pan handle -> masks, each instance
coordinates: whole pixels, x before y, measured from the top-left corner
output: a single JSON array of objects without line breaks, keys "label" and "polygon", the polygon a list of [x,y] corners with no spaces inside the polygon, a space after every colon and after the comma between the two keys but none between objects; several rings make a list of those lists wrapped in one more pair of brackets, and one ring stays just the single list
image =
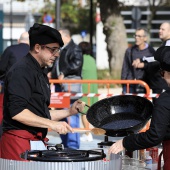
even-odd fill
[{"label": "pan handle", "polygon": [[[80,114],[84,115],[88,114],[86,113],[80,112],[78,108],[77,109],[77,110]],[[90,107],[90,106],[86,104],[84,105],[87,106],[89,109]]]}]

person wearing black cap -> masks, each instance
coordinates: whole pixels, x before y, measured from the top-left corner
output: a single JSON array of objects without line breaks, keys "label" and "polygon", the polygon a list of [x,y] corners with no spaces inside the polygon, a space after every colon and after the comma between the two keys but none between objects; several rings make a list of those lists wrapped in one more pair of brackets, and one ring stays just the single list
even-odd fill
[{"label": "person wearing black cap", "polygon": [[[156,101],[153,109],[150,128],[145,132],[128,136],[118,141],[111,146],[109,150],[109,153],[114,153],[116,154],[121,151],[125,148],[129,151],[131,151],[143,149],[152,147],[157,145],[161,143],[162,141],[163,148],[163,152],[164,163],[163,170],[169,170],[170,168],[170,115],[170,64],[170,40],[169,40],[164,43],[164,45],[157,50],[155,56],[154,56],[156,60],[160,62],[160,66],[161,68],[160,72],[163,78],[164,78],[168,85],[169,89],[160,94],[159,98]],[[158,168],[158,170],[160,170],[160,160],[162,159],[159,159]]]},{"label": "person wearing black cap", "polygon": [[69,132],[73,132],[73,129],[65,122],[57,121],[71,115],[78,114],[77,109],[82,110],[84,109],[84,102],[79,101],[79,100],[74,103],[72,107],[67,110],[50,110],[50,112],[48,108],[50,101],[50,88],[49,83],[45,69],[45,67],[52,67],[56,57],[58,57],[60,49],[63,45],[63,42],[60,34],[57,30],[52,28],[48,26],[35,23],[30,29],[29,31],[30,49],[29,53],[11,67],[11,68],[6,76],[5,83],[4,97],[3,126],[3,132],[2,137],[0,141],[0,157],[2,158],[16,160],[24,160],[20,158],[20,154],[26,150],[45,149],[44,141],[45,141],[48,128],[53,130],[60,134],[65,134]]}]

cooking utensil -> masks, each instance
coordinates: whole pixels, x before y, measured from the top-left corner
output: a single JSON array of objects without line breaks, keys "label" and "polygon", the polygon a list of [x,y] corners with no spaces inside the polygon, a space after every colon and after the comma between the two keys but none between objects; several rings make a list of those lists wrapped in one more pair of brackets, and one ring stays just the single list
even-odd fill
[{"label": "cooking utensil", "polygon": [[86,117],[87,115],[87,120],[94,126],[106,130],[106,135],[111,136],[126,136],[132,133],[136,133],[144,127],[150,118],[152,113],[153,106],[152,102],[147,99],[143,97],[131,95],[117,95],[119,96],[114,96],[109,98],[103,99],[97,102],[90,107],[87,112]]},{"label": "cooking utensil", "polygon": [[74,132],[80,133],[91,132],[96,135],[103,135],[107,132],[103,129],[99,128],[95,128],[91,129],[74,129]]},{"label": "cooking utensil", "polygon": [[102,160],[106,156],[103,150],[102,149],[84,150],[80,150],[68,148],[66,148],[62,150],[34,150],[30,151],[28,150],[25,152],[21,153],[20,157],[26,160],[36,161],[45,162],[72,162],[77,161],[75,162],[81,161],[85,161]]},{"label": "cooking utensil", "polygon": [[[85,115],[87,114],[83,112],[81,112],[77,107],[77,110],[80,114]],[[90,108],[90,106],[86,104],[84,105],[89,108]]]}]

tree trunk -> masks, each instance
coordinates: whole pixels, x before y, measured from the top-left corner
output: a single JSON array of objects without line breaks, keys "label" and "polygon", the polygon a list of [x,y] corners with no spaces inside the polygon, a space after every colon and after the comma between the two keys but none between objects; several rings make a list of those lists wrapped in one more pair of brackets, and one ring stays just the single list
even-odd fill
[{"label": "tree trunk", "polygon": [[125,51],[127,47],[127,39],[125,26],[123,22],[123,19],[120,13],[120,11],[119,2],[116,0],[100,0],[100,11],[102,21],[104,26],[103,31],[106,36],[106,41],[105,39],[107,46],[107,50],[109,59],[109,67],[111,75],[116,79],[120,79],[120,75],[122,66],[122,62],[124,57]]},{"label": "tree trunk", "polygon": [[121,16],[117,16],[113,15],[109,17],[104,25],[104,32],[106,36],[107,50],[108,51],[109,63],[110,72],[114,78],[120,79],[120,76],[122,65],[123,60],[126,48],[127,48],[127,43],[126,30],[124,25],[123,20]]}]

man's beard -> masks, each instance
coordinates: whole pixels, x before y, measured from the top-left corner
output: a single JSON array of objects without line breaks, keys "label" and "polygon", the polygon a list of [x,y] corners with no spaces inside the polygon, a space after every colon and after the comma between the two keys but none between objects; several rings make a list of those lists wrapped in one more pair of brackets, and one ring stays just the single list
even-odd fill
[{"label": "man's beard", "polygon": [[46,67],[51,68],[53,67],[53,64],[51,64]]}]

